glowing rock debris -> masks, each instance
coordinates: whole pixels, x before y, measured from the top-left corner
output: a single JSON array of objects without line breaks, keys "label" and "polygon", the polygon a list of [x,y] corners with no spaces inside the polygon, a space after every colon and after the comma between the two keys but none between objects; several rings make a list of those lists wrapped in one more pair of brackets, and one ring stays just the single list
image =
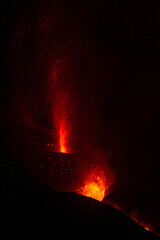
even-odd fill
[{"label": "glowing rock debris", "polygon": [[98,171],[97,168],[94,168],[85,178],[85,180],[83,185],[78,192],[79,193],[85,196],[90,197],[99,201],[102,201],[109,188],[109,184],[107,184],[105,175],[104,174],[102,171]]},{"label": "glowing rock debris", "polygon": [[94,182],[96,181],[91,182],[91,181],[87,183],[86,184],[83,189],[82,192],[83,195],[89,197],[90,197],[97,200],[102,201],[104,197],[105,193],[105,186],[103,184],[101,180],[97,180],[100,182]]}]

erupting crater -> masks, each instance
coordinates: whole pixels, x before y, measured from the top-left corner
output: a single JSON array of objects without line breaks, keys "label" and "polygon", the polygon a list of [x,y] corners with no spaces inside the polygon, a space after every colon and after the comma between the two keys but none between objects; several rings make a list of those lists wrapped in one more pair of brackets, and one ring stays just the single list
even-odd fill
[{"label": "erupting crater", "polygon": [[[51,149],[55,152],[66,154],[71,154],[75,153],[76,139],[76,133],[78,122],[78,107],[76,91],[72,85],[72,78],[69,72],[69,65],[67,68],[67,63],[63,62],[64,63],[55,63],[52,70],[52,85],[51,90],[53,94],[52,117],[53,115],[53,130],[52,135],[55,142],[54,147]],[[79,175],[80,182],[80,187],[76,188],[76,192],[80,194],[97,200],[102,201],[105,196],[108,192],[110,187],[113,183],[110,177],[110,171],[106,173],[106,165],[105,167],[100,164],[105,162],[106,155],[105,157],[103,153],[93,153],[93,148],[90,155],[90,150],[84,150],[84,159],[89,153],[89,158],[93,159],[91,162],[86,159],[86,161],[82,159],[83,164],[85,161],[83,171],[81,167],[77,171],[77,175]],[[89,170],[87,166],[92,162],[92,165],[89,166]],[[83,146],[80,147],[83,149]]]},{"label": "erupting crater", "polygon": [[89,174],[84,177],[84,181],[82,185],[78,191],[76,192],[78,193],[85,196],[90,197],[99,201],[102,201],[107,194],[108,194],[110,186],[113,184],[111,180],[107,177],[106,176],[103,170],[99,170],[98,167],[93,168],[95,169],[90,170]]}]

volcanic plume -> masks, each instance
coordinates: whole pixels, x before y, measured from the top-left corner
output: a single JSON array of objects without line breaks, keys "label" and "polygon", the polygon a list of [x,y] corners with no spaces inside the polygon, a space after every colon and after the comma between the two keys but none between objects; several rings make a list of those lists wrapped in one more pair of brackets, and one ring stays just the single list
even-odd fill
[{"label": "volcanic plume", "polygon": [[56,152],[67,153],[72,153],[76,150],[74,149],[75,145],[75,136],[77,125],[77,114],[76,91],[73,86],[74,86],[72,78],[69,70],[70,67],[67,62],[62,60],[55,63],[52,69],[52,73],[50,79],[50,93],[52,96],[52,105],[51,109],[52,115],[52,139],[55,144],[52,150]]}]

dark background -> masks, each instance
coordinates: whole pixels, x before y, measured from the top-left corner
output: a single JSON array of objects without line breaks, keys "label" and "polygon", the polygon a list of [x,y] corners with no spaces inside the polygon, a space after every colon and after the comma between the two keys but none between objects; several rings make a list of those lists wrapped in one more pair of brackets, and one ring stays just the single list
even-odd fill
[{"label": "dark background", "polygon": [[[160,129],[159,125],[160,119],[159,107],[160,89],[159,77],[160,37],[159,33],[160,7],[158,2],[151,3],[136,1],[131,1],[127,4],[116,1],[38,1],[3,1],[0,6],[1,36],[1,53],[2,57],[1,80],[1,115],[2,141],[3,154],[5,144],[6,156],[9,151],[6,129],[13,128],[19,124],[35,130],[48,139],[50,138],[50,129],[52,124],[51,113],[51,105],[49,93],[50,85],[48,78],[52,64],[57,56],[69,64],[69,72],[74,88],[79,96],[79,103],[81,111],[80,122],[81,130],[80,143],[84,137],[89,138],[94,148],[96,146],[103,151],[109,151],[111,156],[109,160],[109,165],[115,173],[117,180],[113,189],[108,198],[111,202],[116,202],[129,214],[136,213],[139,218],[153,225],[158,233],[160,229],[160,208],[159,204],[160,200],[159,185],[160,181],[159,142]],[[15,131],[20,131],[18,126]]]}]

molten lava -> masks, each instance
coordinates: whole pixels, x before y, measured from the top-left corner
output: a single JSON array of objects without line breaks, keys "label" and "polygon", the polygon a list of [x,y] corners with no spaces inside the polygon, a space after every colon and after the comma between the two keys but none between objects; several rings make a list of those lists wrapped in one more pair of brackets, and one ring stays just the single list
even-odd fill
[{"label": "molten lava", "polygon": [[65,123],[65,122],[63,119],[60,123],[59,136],[59,151],[63,153],[67,153],[67,136],[68,134],[66,128],[67,130]]},{"label": "molten lava", "polygon": [[75,120],[77,115],[76,111],[76,107],[75,92],[72,88],[71,79],[68,72],[67,64],[56,61],[53,67],[52,71],[53,71],[51,76],[52,82],[52,87],[51,89],[53,105],[52,106],[52,110],[53,124],[52,133],[54,144],[54,152],[69,153],[74,152],[74,134],[75,130],[76,120]]},{"label": "molten lava", "polygon": [[98,176],[97,179],[93,180],[89,180],[84,187],[82,193],[85,196],[90,197],[97,200],[102,201],[105,195],[105,185],[102,178],[101,180]]},{"label": "molten lava", "polygon": [[91,171],[86,178],[84,182],[83,188],[82,186],[80,189],[81,190],[77,192],[85,196],[90,197],[99,201],[102,201],[105,196],[106,192],[107,193],[110,186],[111,182],[108,182],[107,184],[107,180],[105,175],[103,171],[100,171],[96,168],[92,170]]},{"label": "molten lava", "polygon": [[137,216],[136,216],[132,213],[130,216],[132,219],[133,220],[138,223],[138,224],[144,228],[148,231],[154,232],[152,231],[154,230],[153,227],[149,224],[148,224],[143,221]]}]

